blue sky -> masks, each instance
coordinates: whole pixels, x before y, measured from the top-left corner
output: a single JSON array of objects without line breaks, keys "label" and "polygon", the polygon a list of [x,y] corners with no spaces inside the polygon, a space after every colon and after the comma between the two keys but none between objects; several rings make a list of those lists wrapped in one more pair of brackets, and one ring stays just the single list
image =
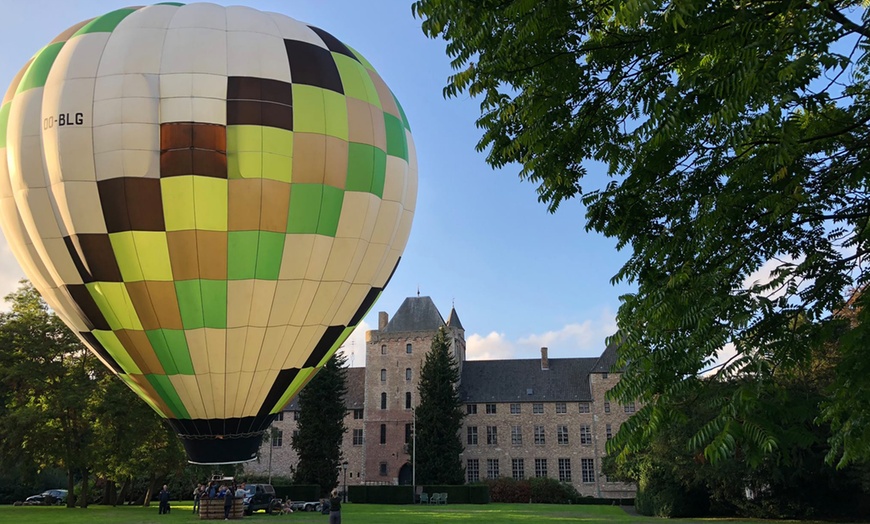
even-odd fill
[{"label": "blue sky", "polygon": [[[543,204],[538,203],[534,185],[519,181],[517,166],[495,171],[485,163],[485,154],[474,151],[481,132],[473,124],[479,113],[479,102],[466,96],[445,101],[441,91],[451,70],[443,41],[428,40],[411,14],[410,0],[380,0],[369,2],[354,0],[248,0],[215,4],[239,4],[280,13],[323,28],[359,51],[372,63],[402,103],[411,124],[418,155],[419,183],[418,204],[411,235],[400,267],[382,297],[346,345],[356,366],[364,364],[364,330],[377,326],[377,311],[395,312],[406,296],[429,295],[446,318],[453,303],[465,327],[470,359],[537,357],[541,346],[548,346],[551,358],[598,355],[604,348],[604,338],[614,332],[619,295],[631,290],[625,285],[613,287],[609,281],[629,254],[615,251],[615,242],[584,230],[584,209],[579,202],[564,203],[555,214],[549,214]],[[118,0],[31,0],[4,3],[4,30],[0,35],[4,56],[0,64],[0,81],[3,91],[26,60],[63,30],[77,22],[129,4]],[[0,239],[0,294],[12,292],[23,275],[4,241]]]}]

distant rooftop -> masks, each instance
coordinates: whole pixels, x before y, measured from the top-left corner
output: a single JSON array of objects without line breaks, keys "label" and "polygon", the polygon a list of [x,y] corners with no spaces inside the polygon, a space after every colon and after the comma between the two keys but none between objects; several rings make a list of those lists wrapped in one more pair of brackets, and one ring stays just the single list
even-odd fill
[{"label": "distant rooftop", "polygon": [[445,325],[443,318],[431,298],[427,296],[421,297],[410,297],[406,298],[386,327],[385,332],[402,332],[425,331],[434,331]]},{"label": "distant rooftop", "polygon": [[617,361],[618,355],[617,353],[618,343],[611,343],[604,351],[599,358],[591,372],[596,373],[607,373],[613,371],[620,371],[612,369]]},{"label": "distant rooftop", "polygon": [[460,397],[465,403],[482,402],[531,402],[554,401],[592,401],[588,375],[599,359],[595,358],[550,358],[548,370],[541,370],[541,359],[474,361],[465,361],[462,369],[460,389]]}]

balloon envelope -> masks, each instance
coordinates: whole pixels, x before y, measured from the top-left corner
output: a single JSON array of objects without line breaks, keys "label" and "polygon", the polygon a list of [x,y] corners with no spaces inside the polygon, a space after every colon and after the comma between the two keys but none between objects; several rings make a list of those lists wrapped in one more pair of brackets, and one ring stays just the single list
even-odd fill
[{"label": "balloon envelope", "polygon": [[252,460],[274,415],[323,366],[372,306],[396,268],[410,231],[417,189],[416,161],[409,125],[398,101],[371,65],[360,54],[325,31],[278,14],[241,7],[169,4],[120,9],[72,26],[32,57],[13,81],[0,106],[0,224],[20,265],[51,307],[105,363],[178,432],[193,463],[229,463]]}]

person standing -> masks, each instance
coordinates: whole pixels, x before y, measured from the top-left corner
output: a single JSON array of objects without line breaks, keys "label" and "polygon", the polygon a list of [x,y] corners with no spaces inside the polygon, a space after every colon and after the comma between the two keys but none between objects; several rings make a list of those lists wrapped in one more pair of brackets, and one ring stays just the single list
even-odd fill
[{"label": "person standing", "polygon": [[331,492],[331,495],[329,501],[330,506],[329,517],[329,524],[341,524],[341,499],[338,495],[338,491],[335,487]]},{"label": "person standing", "polygon": [[199,512],[200,507],[200,503],[203,492],[203,485],[198,483],[198,486],[194,489],[193,494],[193,513],[196,514]]},{"label": "person standing", "polygon": [[225,520],[228,520],[230,514],[233,506],[234,496],[234,492],[231,486],[226,488],[224,496],[224,508]]},{"label": "person standing", "polygon": [[169,504],[170,494],[168,490],[168,486],[164,485],[158,496],[159,504],[159,514],[165,514],[169,513]]}]

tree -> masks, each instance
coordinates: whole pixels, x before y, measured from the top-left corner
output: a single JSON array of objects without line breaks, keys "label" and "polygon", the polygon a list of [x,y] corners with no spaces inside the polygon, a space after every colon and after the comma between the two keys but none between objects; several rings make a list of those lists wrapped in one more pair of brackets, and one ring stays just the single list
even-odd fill
[{"label": "tree", "polygon": [[[857,319],[849,326],[834,314],[850,288],[863,289],[869,278],[863,262],[870,238],[867,184],[870,125],[867,42],[870,32],[865,4],[852,0],[775,0],[759,2],[572,0],[416,0],[411,8],[429,37],[444,37],[455,70],[443,92],[449,98],[464,93],[480,97],[482,138],[477,145],[493,167],[520,165],[520,177],[538,184],[539,199],[555,211],[563,200],[579,197],[587,207],[586,228],[616,239],[618,247],[632,252],[612,281],[632,283],[638,290],[623,296],[618,318],[622,379],[611,395],[619,401],[639,400],[644,406],[611,443],[611,449],[626,453],[640,449],[678,413],[664,409],[687,388],[686,381],[710,368],[723,348],[733,348],[735,355],[721,364],[708,382],[739,376],[749,377],[704,433],[707,457],[716,460],[734,455],[737,444],[772,453],[781,438],[772,427],[743,425],[758,403],[757,385],[778,370],[805,364],[813,349],[836,340],[840,357],[836,376],[823,402],[821,419],[832,426],[830,461],[843,465],[870,459],[870,367],[866,297],[856,300]],[[771,268],[770,278],[754,275]]]},{"label": "tree", "polygon": [[[7,296],[6,300],[11,306],[11,312],[0,314],[0,383],[5,399],[0,425],[4,437],[0,453],[5,459],[25,455],[41,469],[56,466],[66,469],[68,489],[73,494],[76,474],[84,477],[81,505],[87,507],[87,481],[91,458],[91,445],[93,437],[92,414],[89,398],[102,368],[74,335],[48,307],[30,283],[23,280],[19,289]],[[76,502],[75,497],[68,497],[67,504],[71,508]]]},{"label": "tree", "polygon": [[430,349],[427,353],[421,370],[418,391],[420,401],[415,411],[416,448],[416,479],[419,484],[462,484],[464,480],[464,470],[460,458],[463,448],[460,438],[460,432],[464,416],[457,388],[459,377],[459,368],[450,350],[450,344],[445,328],[441,327],[433,338]]},{"label": "tree", "polygon": [[338,485],[338,473],[342,460],[341,446],[346,427],[344,423],[346,408],[344,400],[347,392],[346,381],[347,370],[346,359],[342,353],[336,353],[308,384],[299,393],[299,409],[298,432],[292,439],[292,445],[299,457],[295,478],[296,483],[320,485],[322,496]]}]

